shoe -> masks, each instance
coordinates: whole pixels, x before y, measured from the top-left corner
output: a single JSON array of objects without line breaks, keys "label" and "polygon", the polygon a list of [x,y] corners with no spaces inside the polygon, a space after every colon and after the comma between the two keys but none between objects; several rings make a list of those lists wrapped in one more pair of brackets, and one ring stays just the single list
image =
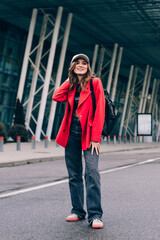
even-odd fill
[{"label": "shoe", "polygon": [[81,218],[76,214],[70,214],[66,219],[66,221],[71,222],[77,221]]},{"label": "shoe", "polygon": [[98,219],[94,219],[92,222],[92,228],[98,229],[102,229],[103,227],[103,222],[102,221]]}]

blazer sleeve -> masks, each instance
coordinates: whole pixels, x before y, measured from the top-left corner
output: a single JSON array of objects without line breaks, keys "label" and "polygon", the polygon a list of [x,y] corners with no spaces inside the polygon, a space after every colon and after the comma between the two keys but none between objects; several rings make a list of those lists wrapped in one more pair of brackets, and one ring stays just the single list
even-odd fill
[{"label": "blazer sleeve", "polygon": [[68,99],[68,93],[70,85],[70,84],[67,80],[57,89],[56,90],[53,95],[52,98],[52,100],[59,102],[66,102]]},{"label": "blazer sleeve", "polygon": [[91,141],[100,142],[101,140],[101,136],[104,124],[105,116],[105,101],[104,92],[101,80],[99,78],[95,78],[94,80],[93,78],[93,86],[95,97],[96,104],[96,108],[94,117],[91,132]]}]

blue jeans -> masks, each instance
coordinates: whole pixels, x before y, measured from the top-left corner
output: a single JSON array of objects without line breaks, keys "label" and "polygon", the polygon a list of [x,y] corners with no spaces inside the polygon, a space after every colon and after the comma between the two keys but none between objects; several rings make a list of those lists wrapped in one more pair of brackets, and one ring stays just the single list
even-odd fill
[{"label": "blue jeans", "polygon": [[[82,158],[81,135],[81,127],[79,119],[73,115],[70,129],[70,133],[67,145],[65,149],[65,159],[69,177],[69,184],[72,206],[71,213],[76,213],[79,217],[84,218],[86,214],[84,207],[84,188],[82,175],[83,171]],[[99,154],[98,156],[94,150],[93,156],[91,153],[91,149],[84,150],[85,168],[85,174],[86,196],[86,201],[88,216],[88,221],[91,222],[95,219],[101,219],[103,213],[101,205],[100,175],[98,171],[98,164]]]}]

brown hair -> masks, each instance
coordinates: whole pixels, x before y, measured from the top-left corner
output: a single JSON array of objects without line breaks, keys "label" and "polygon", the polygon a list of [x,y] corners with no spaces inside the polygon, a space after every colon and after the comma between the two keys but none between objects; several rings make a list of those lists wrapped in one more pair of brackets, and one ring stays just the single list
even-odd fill
[{"label": "brown hair", "polygon": [[[71,90],[73,89],[75,85],[77,85],[79,81],[77,76],[74,72],[74,69],[77,63],[77,61],[76,61],[72,63],[71,64],[69,70],[69,71],[68,75],[70,84],[71,84],[69,89]],[[85,91],[85,87],[89,80],[91,76],[91,69],[89,64],[88,63],[88,68],[86,74],[84,74],[84,75],[80,82],[80,88],[84,91]]]}]

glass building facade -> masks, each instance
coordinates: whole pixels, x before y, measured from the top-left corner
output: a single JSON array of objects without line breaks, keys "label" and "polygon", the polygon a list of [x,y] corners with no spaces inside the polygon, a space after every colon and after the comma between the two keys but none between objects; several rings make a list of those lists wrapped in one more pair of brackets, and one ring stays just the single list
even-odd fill
[{"label": "glass building facade", "polygon": [[13,117],[16,98],[18,85],[19,84],[19,80],[24,52],[26,42],[27,32],[15,26],[1,20],[0,21],[0,122],[3,122],[6,126],[7,130],[9,128],[12,123]]},{"label": "glass building facade", "polygon": [[[8,131],[13,122],[14,112],[16,101],[21,71],[28,32],[4,21],[0,19],[0,122],[4,123]],[[24,110],[26,113],[27,101],[29,96],[33,74],[33,69],[30,63],[28,67],[23,96],[22,102],[24,105]],[[64,113],[64,104],[58,104],[56,118],[53,129],[54,129],[52,136],[54,139],[57,132]],[[46,130],[48,122],[48,119],[53,91],[50,90],[54,88],[53,82],[51,80],[49,90],[52,92],[48,95],[43,125],[43,129]],[[39,105],[41,100],[42,88],[35,96],[33,106],[33,111],[32,113],[35,119],[37,119],[39,109]],[[57,46],[55,59],[55,63],[53,67],[52,74],[52,78],[55,82],[56,78],[56,73],[58,66],[60,52],[61,50],[59,46]],[[68,70],[68,66],[71,58],[73,54],[70,52],[67,56],[67,63],[64,67],[64,72],[62,80],[63,81],[67,78]],[[36,90],[40,88],[44,83],[38,75]],[[38,43],[39,37],[35,35],[32,43],[33,47]],[[34,131],[36,127],[36,123],[35,123],[32,118],[30,124],[33,131]],[[44,48],[44,53],[50,46],[51,42],[46,41]],[[43,61],[44,65],[46,69],[48,54]],[[45,76],[45,72],[41,68],[41,73],[44,78]],[[31,60],[35,60],[35,55],[33,55]]]},{"label": "glass building facade", "polygon": [[[28,32],[9,23],[2,20],[0,20],[0,122],[4,123],[8,131],[9,127],[11,126],[13,121],[14,111],[17,95],[22,65]],[[56,79],[60,53],[62,52],[60,46],[57,46],[56,49],[55,59],[52,70],[52,75],[51,77],[53,81],[50,82],[49,88],[49,92],[46,105],[44,118],[43,125],[43,129],[45,133],[47,128],[50,109],[51,103],[51,99]],[[114,102],[119,111],[120,116],[117,122],[117,126],[114,133],[118,134],[121,116],[123,109],[128,79],[119,74],[119,80],[117,85],[115,98]],[[27,103],[29,96],[32,80],[33,74],[33,67],[29,64],[26,78],[24,90],[22,103],[24,104],[24,109],[26,112]],[[52,136],[53,140],[55,138],[63,117],[65,109],[65,103],[58,103],[57,106],[53,127]],[[41,102],[42,88],[35,96],[33,106],[33,110],[32,112],[33,118],[31,118],[30,125],[31,129],[35,132],[36,126],[36,121],[33,120],[38,118],[39,107]],[[70,59],[73,57],[74,53],[67,51],[65,61],[62,78],[62,82],[67,78],[68,72],[68,68],[70,63]],[[131,115],[135,115],[138,109],[138,105],[136,105],[134,100],[131,106]],[[38,75],[36,90],[42,87],[44,83],[39,75]],[[49,49],[51,43],[49,38],[45,43],[43,48],[44,53]],[[37,45],[39,40],[39,36],[35,34],[33,39],[32,48],[33,48]],[[135,118],[131,117],[129,127],[134,133]],[[45,69],[46,69],[48,59],[48,55],[46,55],[42,62]],[[139,89],[135,94],[135,99],[138,104],[140,98],[140,94]],[[105,78],[101,77],[103,85],[105,88],[108,77],[106,73]],[[44,69],[40,66],[40,72],[44,79],[45,73]],[[149,105],[150,101],[151,100],[147,99],[147,110]],[[36,57],[36,53],[32,56],[34,61]],[[109,72],[109,67],[105,69],[105,72]],[[142,81],[140,87],[140,89],[142,85]],[[96,67],[97,70],[97,64]]]}]

